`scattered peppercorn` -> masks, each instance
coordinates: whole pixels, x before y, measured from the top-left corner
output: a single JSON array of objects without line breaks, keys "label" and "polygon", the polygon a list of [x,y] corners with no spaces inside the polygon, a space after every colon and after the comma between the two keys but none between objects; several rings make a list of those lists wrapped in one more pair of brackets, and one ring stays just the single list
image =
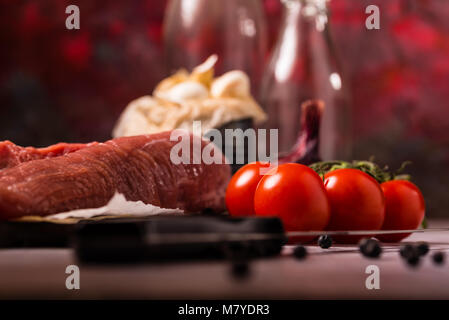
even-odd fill
[{"label": "scattered peppercorn", "polygon": [[405,244],[400,247],[400,251],[399,252],[402,258],[407,259],[416,255],[420,255],[417,252],[416,248],[410,244]]},{"label": "scattered peppercorn", "polygon": [[425,242],[421,242],[417,244],[416,248],[420,256],[425,256],[429,251],[429,247],[427,243]]},{"label": "scattered peppercorn", "polygon": [[413,255],[411,256],[407,258],[406,258],[408,265],[414,267],[418,265],[420,261],[420,259],[419,255]]},{"label": "scattered peppercorn", "polygon": [[326,235],[322,235],[318,238],[318,242],[317,242],[320,247],[324,249],[327,249],[332,246],[333,241],[331,237],[332,236]]},{"label": "scattered peppercorn", "polygon": [[250,272],[249,264],[245,261],[237,261],[239,262],[234,262],[232,265],[232,275],[237,278],[241,278],[239,279],[245,278],[249,276]]},{"label": "scattered peppercorn", "polygon": [[377,240],[373,239],[369,239],[363,238],[359,243],[359,249],[362,254],[367,257],[371,258],[375,258],[379,257],[382,251],[382,249]]},{"label": "scattered peppercorn", "polygon": [[426,245],[419,248],[419,245],[405,244],[400,247],[400,251],[399,251],[402,258],[406,260],[407,264],[412,267],[416,267],[419,263],[420,261],[420,257],[425,254],[425,248],[427,245],[427,251],[428,249],[427,243]]},{"label": "scattered peppercorn", "polygon": [[438,251],[439,252],[435,252],[432,256],[432,259],[434,263],[439,265],[444,263],[445,257],[445,256],[444,252]]},{"label": "scattered peppercorn", "polygon": [[305,247],[301,245],[297,245],[299,246],[296,246],[293,252],[293,255],[298,259],[304,259],[307,255],[307,251]]}]

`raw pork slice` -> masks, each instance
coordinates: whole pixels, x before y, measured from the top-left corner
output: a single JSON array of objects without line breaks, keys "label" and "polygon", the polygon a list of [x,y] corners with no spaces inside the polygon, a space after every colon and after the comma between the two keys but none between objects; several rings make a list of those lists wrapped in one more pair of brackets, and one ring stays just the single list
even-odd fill
[{"label": "raw pork slice", "polygon": [[[170,141],[170,131],[157,134],[118,138],[97,144],[57,157],[30,161],[19,164],[11,168],[0,171],[0,219],[7,219],[30,215],[38,215],[42,216],[76,209],[101,207],[107,204],[116,191],[122,194],[130,201],[141,201],[164,208],[178,208],[187,212],[197,212],[207,208],[217,212],[225,210],[224,195],[230,176],[230,166],[224,163],[224,156],[220,153],[223,164],[174,164],[170,158],[170,151],[177,141]],[[201,140],[200,144],[202,150],[209,142]],[[192,149],[193,139],[189,134]],[[220,152],[217,148],[214,152]]]}]

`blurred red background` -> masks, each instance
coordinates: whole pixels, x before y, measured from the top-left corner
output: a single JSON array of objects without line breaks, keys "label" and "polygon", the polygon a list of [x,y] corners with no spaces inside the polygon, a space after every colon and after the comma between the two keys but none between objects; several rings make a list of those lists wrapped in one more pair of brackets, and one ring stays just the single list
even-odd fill
[{"label": "blurred red background", "polygon": [[[132,2],[108,0],[98,1],[79,0],[73,1],[50,0],[34,1],[0,0],[0,40],[3,45],[0,54],[0,140],[11,140],[20,145],[43,146],[62,141],[108,140],[117,117],[130,100],[151,92],[155,84],[165,76],[162,62],[162,22],[166,1],[138,0]],[[354,117],[355,157],[361,160],[373,156],[382,164],[398,167],[402,161],[411,160],[413,164],[410,169],[416,183],[423,189],[427,202],[429,216],[449,216],[449,104],[449,0],[332,0],[330,5],[332,32],[351,92]],[[282,10],[279,0],[263,0],[268,24],[270,47],[274,44],[278,31]],[[381,30],[367,31],[365,27],[365,7],[374,3],[381,8]],[[70,4],[79,5],[81,13],[81,29],[76,31],[65,29],[65,7]]]}]

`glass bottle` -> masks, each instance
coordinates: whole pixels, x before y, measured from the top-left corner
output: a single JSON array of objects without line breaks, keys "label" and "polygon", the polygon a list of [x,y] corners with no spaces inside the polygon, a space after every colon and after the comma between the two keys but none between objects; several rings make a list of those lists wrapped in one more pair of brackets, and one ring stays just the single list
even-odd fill
[{"label": "glass bottle", "polygon": [[322,160],[330,160],[339,159],[346,160],[351,157],[351,120],[348,99],[345,86],[330,34],[327,7],[327,0],[283,0],[284,12],[280,33],[262,81],[260,100],[269,117],[266,127],[279,129],[279,140],[278,144],[280,153],[290,151],[295,144],[300,131],[301,103],[309,99],[319,99],[326,103],[320,129],[319,153]]},{"label": "glass bottle", "polygon": [[164,20],[164,43],[166,72],[171,73],[180,68],[186,68],[190,70],[201,63],[212,54],[218,54],[219,59],[215,68],[216,74],[219,75],[227,71],[238,69],[245,71],[251,79],[252,91],[256,95],[262,76],[267,50],[266,25],[262,2],[257,0],[171,0],[168,4]]}]

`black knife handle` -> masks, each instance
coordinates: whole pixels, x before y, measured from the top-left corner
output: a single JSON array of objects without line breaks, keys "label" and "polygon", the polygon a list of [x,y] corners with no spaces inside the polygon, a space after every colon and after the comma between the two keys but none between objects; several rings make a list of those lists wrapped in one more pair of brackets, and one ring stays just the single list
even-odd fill
[{"label": "black knife handle", "polygon": [[80,262],[109,263],[129,263],[145,261],[157,261],[191,259],[208,259],[231,258],[243,255],[247,258],[252,258],[268,256],[279,254],[283,245],[286,241],[284,230],[281,221],[276,218],[262,218],[256,217],[234,218],[226,216],[159,216],[143,219],[113,220],[79,223],[74,234],[73,242],[76,254]]}]

